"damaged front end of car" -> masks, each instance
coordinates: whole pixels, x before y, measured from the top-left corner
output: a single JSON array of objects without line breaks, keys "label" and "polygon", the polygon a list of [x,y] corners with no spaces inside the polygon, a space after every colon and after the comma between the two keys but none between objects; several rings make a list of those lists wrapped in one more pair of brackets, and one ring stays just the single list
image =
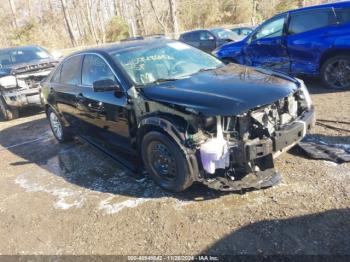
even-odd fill
[{"label": "damaged front end of car", "polygon": [[0,79],[0,89],[1,95],[8,106],[14,108],[18,108],[33,105],[41,106],[42,104],[40,94],[40,85],[41,81],[45,79],[50,73],[57,63],[58,62],[44,62],[42,63],[28,65],[12,68],[1,68],[2,71]]},{"label": "damaged front end of car", "polygon": [[198,180],[212,188],[224,191],[232,191],[253,188],[259,189],[271,186],[276,184],[280,181],[280,177],[274,166],[274,158],[291,148],[302,139],[315,123],[314,110],[307,90],[304,84],[300,82],[301,88],[295,92],[271,104],[252,109],[240,115],[234,116],[217,116],[212,126],[203,127],[208,138],[203,142],[200,141],[193,141],[200,152],[200,162],[202,169]]},{"label": "damaged front end of car", "polygon": [[195,180],[204,184],[213,189],[224,191],[236,191],[253,188],[258,189],[272,186],[280,182],[280,176],[274,167],[274,158],[294,145],[302,139],[315,123],[314,111],[309,94],[303,82],[298,81],[299,88],[287,96],[270,104],[256,107],[238,115],[226,116],[228,115],[206,116],[190,107],[182,106],[146,100],[141,96],[133,95],[133,101],[137,108],[135,120],[139,129],[148,125],[155,125],[162,129],[178,143],[185,152]]}]

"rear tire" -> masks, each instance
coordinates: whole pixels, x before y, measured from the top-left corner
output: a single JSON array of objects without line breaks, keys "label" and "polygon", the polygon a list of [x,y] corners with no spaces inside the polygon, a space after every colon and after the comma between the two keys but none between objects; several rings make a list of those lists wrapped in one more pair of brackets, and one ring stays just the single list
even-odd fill
[{"label": "rear tire", "polygon": [[52,131],[56,139],[59,143],[63,143],[72,140],[73,138],[72,134],[69,131],[67,127],[64,127],[64,125],[59,116],[50,108],[47,111],[47,115],[50,125]]},{"label": "rear tire", "polygon": [[328,88],[333,89],[345,89],[350,88],[350,56],[346,55],[335,56],[330,58],[324,62],[321,68],[321,75],[322,81],[326,84]]},{"label": "rear tire", "polygon": [[161,187],[167,190],[175,192],[179,192],[183,191],[192,185],[193,180],[184,151],[171,139],[167,136],[157,131],[151,131],[143,137],[141,148],[142,158],[146,168],[151,178]]},{"label": "rear tire", "polygon": [[2,96],[0,96],[0,119],[6,121],[12,120],[18,118],[19,116],[19,112],[17,108],[10,108],[6,103]]}]

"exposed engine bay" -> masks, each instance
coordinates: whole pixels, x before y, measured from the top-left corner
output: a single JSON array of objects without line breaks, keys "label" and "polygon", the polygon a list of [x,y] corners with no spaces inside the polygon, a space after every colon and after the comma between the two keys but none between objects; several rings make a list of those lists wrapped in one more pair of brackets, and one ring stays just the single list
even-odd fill
[{"label": "exposed engine bay", "polygon": [[[272,104],[253,109],[243,115],[230,117],[217,117],[216,122],[216,130],[214,126],[207,129],[212,137],[208,139],[203,143],[199,145],[202,166],[204,170],[203,174],[203,182],[212,188],[223,190],[238,190],[247,186],[247,180],[250,187],[267,187],[279,181],[279,174],[274,170],[273,159],[279,154],[286,151],[302,139],[314,124],[313,114],[307,113],[313,110],[308,94],[303,87],[296,92]],[[241,174],[249,174],[243,178]],[[213,174],[219,175],[212,179]]]},{"label": "exposed engine bay", "polygon": [[193,165],[193,169],[198,171],[197,181],[201,182],[211,188],[224,191],[234,191],[251,188],[262,188],[272,186],[280,181],[280,176],[274,168],[274,158],[291,148],[305,136],[307,132],[314,124],[314,111],[309,94],[303,82],[299,82],[301,87],[289,95],[271,104],[259,106],[239,115],[233,116],[217,116],[203,117],[194,110],[187,108],[181,108],[153,102],[146,102],[146,107],[141,106],[142,102],[138,101],[136,111],[141,118],[148,112],[161,112],[167,115],[177,115],[189,123],[184,130],[180,123],[178,132],[185,135],[179,139],[180,135],[171,128],[167,131],[176,139],[186,148],[190,161],[196,160],[198,166]]}]

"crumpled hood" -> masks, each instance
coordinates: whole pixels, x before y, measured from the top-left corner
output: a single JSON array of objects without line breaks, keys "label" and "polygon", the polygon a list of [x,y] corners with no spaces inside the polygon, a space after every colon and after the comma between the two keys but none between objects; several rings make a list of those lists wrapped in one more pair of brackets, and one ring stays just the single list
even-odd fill
[{"label": "crumpled hood", "polygon": [[171,82],[167,82],[146,87],[142,89],[143,95],[149,99],[160,102],[173,104],[193,109],[202,114],[208,116],[230,116],[242,114],[250,109],[265,105],[270,104],[296,91],[300,85],[298,81],[283,74],[262,69],[259,69],[233,64],[228,65],[214,70],[198,73],[190,77]]}]

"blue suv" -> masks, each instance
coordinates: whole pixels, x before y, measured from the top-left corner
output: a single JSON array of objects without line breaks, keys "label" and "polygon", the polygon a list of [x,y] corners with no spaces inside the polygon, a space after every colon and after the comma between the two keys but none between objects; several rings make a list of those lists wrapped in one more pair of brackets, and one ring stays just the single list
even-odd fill
[{"label": "blue suv", "polygon": [[225,62],[232,62],[251,66],[264,67],[294,75],[321,77],[328,87],[333,88],[350,88],[350,1],[336,3],[314,6],[290,11],[277,15],[263,23],[248,36],[240,42],[226,44],[213,51],[213,54]]}]

